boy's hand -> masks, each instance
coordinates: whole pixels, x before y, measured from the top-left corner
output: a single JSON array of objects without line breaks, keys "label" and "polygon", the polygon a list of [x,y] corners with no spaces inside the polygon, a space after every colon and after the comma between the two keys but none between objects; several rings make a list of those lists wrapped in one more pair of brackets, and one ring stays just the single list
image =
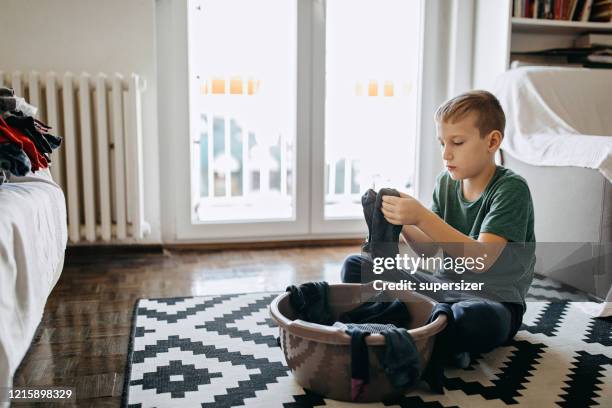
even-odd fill
[{"label": "boy's hand", "polygon": [[426,209],[418,200],[407,194],[400,192],[400,197],[389,195],[382,196],[382,212],[385,218],[389,223],[397,225],[414,225],[418,224],[423,214]]}]

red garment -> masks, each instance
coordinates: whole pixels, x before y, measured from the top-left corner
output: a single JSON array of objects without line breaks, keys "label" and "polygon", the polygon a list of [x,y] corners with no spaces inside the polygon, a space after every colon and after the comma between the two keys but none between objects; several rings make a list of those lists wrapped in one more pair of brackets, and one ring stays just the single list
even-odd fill
[{"label": "red garment", "polygon": [[39,153],[31,139],[19,130],[7,124],[4,119],[0,115],[0,142],[8,142],[17,144],[27,155],[31,162],[33,173],[41,168],[47,168],[48,164],[46,159],[43,155]]}]

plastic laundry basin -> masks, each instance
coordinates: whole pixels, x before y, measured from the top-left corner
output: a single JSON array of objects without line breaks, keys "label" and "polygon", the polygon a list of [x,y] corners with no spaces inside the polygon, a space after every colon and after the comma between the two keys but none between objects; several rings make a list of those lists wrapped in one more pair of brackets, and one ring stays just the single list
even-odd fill
[{"label": "plastic laundry basin", "polygon": [[[282,351],[295,379],[299,385],[327,398],[346,401],[351,401],[351,377],[350,336],[340,328],[312,323],[297,319],[289,301],[289,292],[285,292],[274,299],[269,306],[271,317],[278,324]],[[431,324],[426,324],[436,302],[428,297],[411,291],[395,290],[387,290],[383,292],[391,298],[397,298],[404,302],[413,318],[409,331],[419,352],[422,371],[426,367],[430,359],[434,343],[435,335],[446,327],[446,316],[440,315]],[[370,371],[370,380],[368,388],[357,401],[362,402],[382,401],[405,393],[407,389],[395,389],[388,380],[376,354],[384,352],[385,337],[381,334],[372,334],[366,337],[368,347]],[[372,296],[381,292],[374,289],[372,283],[360,284],[345,283],[329,285],[329,305],[335,320],[341,313],[354,309]]]}]

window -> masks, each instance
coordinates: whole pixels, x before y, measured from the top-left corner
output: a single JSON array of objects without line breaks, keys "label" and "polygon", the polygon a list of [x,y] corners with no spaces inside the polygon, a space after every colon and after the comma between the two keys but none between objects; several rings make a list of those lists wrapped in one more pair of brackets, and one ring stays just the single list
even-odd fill
[{"label": "window", "polygon": [[325,176],[325,218],[362,217],[360,196],[369,188],[391,187],[411,193],[414,185],[417,123],[417,95],[416,88],[419,66],[419,45],[420,15],[418,2],[402,0],[329,0],[327,4],[326,23]]},{"label": "window", "polygon": [[[179,188],[178,238],[192,238],[286,236],[363,231],[360,197],[369,188],[391,187],[413,193],[416,174],[418,76],[420,68],[421,0],[188,0],[188,68],[190,135],[189,160],[177,153],[176,159],[190,170],[190,194]],[[187,201],[189,210],[187,215],[181,203]]]},{"label": "window", "polygon": [[296,75],[296,2],[288,0],[210,0],[195,2],[190,11],[193,15],[190,31],[190,81],[192,133],[192,222],[213,222],[248,220],[277,220],[294,218]]}]

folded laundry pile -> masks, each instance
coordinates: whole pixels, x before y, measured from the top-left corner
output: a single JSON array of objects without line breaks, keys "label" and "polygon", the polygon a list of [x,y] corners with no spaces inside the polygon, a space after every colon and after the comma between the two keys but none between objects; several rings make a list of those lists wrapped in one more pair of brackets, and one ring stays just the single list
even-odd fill
[{"label": "folded laundry pile", "polygon": [[378,356],[381,365],[384,369],[387,377],[394,387],[401,388],[413,385],[419,380],[421,368],[419,354],[415,344],[407,329],[410,325],[411,317],[405,304],[398,299],[389,301],[378,295],[354,309],[340,315],[337,322],[332,316],[328,302],[328,294],[329,288],[327,282],[308,282],[297,287],[293,284],[285,289],[290,293],[290,303],[298,318],[309,322],[342,328],[351,338],[351,398],[356,401],[365,391],[369,382],[369,361],[366,337],[373,333],[382,334],[385,338],[386,351]]},{"label": "folded laundry pile", "polygon": [[51,160],[50,155],[52,151],[60,146],[62,139],[49,133],[50,127],[33,117],[36,113],[37,109],[25,102],[24,98],[15,96],[13,89],[0,86],[0,184],[8,179],[10,174],[18,176],[24,176],[30,171],[34,172],[40,169],[47,168]]}]

